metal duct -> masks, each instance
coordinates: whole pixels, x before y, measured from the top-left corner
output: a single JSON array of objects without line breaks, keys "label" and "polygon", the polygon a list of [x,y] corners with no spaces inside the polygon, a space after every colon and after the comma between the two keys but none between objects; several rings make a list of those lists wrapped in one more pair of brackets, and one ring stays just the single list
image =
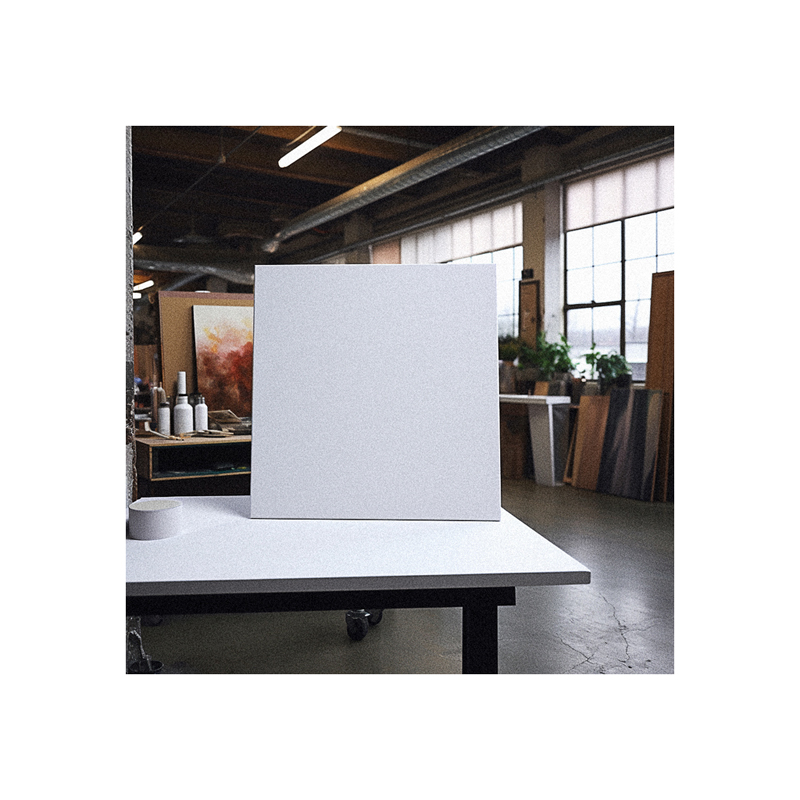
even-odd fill
[{"label": "metal duct", "polygon": [[474,130],[358,186],[297,217],[281,230],[270,240],[261,246],[264,251],[274,253],[282,241],[312,228],[326,223],[423,181],[459,166],[473,159],[512,143],[541,129],[546,126],[496,126]]}]

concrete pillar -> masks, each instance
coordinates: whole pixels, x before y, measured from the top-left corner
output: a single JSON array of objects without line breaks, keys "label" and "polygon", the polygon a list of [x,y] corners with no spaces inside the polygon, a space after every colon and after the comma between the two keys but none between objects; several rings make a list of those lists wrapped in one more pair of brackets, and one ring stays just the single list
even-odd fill
[{"label": "concrete pillar", "polygon": [[[563,264],[561,238],[561,186],[556,182],[550,182],[522,197],[523,235],[523,269],[532,271],[527,275],[539,282],[542,324],[549,340],[553,341],[564,331],[563,316],[564,294]],[[555,147],[546,147],[530,152],[523,162],[521,174],[524,182],[544,181],[550,175],[557,174],[561,166],[559,151]]]}]

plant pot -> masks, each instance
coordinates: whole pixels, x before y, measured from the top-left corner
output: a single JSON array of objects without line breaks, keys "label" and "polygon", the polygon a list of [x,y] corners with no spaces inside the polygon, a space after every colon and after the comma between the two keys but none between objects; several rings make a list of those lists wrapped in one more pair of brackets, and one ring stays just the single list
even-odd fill
[{"label": "plant pot", "polygon": [[531,367],[525,368],[517,368],[516,381],[517,392],[522,394],[533,393],[535,389],[535,385],[537,381],[541,380],[541,371],[537,368]]},{"label": "plant pot", "polygon": [[517,390],[517,370],[512,361],[501,361],[499,365],[499,390],[501,394],[514,394]]},{"label": "plant pot", "polygon": [[632,383],[632,374],[619,375],[614,382],[614,385],[619,388],[626,389],[631,387]]}]

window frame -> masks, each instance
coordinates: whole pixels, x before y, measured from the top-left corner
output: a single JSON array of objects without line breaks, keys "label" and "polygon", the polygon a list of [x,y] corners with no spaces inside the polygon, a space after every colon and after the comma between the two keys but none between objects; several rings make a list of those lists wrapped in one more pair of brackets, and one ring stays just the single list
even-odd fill
[{"label": "window frame", "polygon": [[[628,258],[626,252],[626,221],[654,214],[658,223],[658,214],[668,211],[674,211],[675,205],[608,220],[594,224],[562,231],[563,239],[563,276],[564,284],[563,329],[569,342],[570,330],[568,324],[568,313],[575,310],[608,307],[620,307],[619,353],[627,358],[626,349],[626,308],[627,304],[626,289],[626,270]],[[568,261],[569,253],[568,234],[612,224],[620,222],[620,299],[611,301],[594,301],[579,303],[569,303],[567,299],[569,295],[568,278]],[[656,260],[655,274],[659,272],[658,265],[659,256],[674,255],[674,242],[672,253],[658,253],[658,239],[656,239],[656,252],[652,255]],[[593,258],[591,269],[596,268]],[[594,339],[594,330],[591,337]]]}]

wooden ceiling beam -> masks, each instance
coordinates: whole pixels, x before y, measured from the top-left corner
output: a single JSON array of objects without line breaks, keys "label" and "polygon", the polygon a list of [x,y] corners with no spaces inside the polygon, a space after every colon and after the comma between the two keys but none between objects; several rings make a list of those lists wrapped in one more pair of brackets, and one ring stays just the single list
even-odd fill
[{"label": "wooden ceiling beam", "polygon": [[[426,144],[410,137],[407,142],[392,141],[391,138],[402,139],[407,138],[393,133],[394,129],[387,129],[387,136],[391,139],[382,139],[379,131],[372,137],[365,128],[363,134],[353,132],[343,125],[344,130],[321,146],[330,150],[339,150],[358,155],[386,160],[395,165],[403,163],[442,143],[439,139]],[[311,126],[305,127],[265,127],[258,129],[258,135],[283,139],[287,144],[303,134]],[[256,126],[229,126],[235,129],[250,132],[256,130]]]},{"label": "wooden ceiling beam", "polygon": [[[217,168],[228,170],[238,170],[252,174],[315,182],[348,189],[367,181],[382,171],[385,165],[378,163],[372,165],[361,162],[342,150],[326,153],[326,159],[314,158],[314,152],[284,170],[277,165],[278,160],[285,152],[278,143],[269,142],[267,137],[255,137]],[[139,154],[191,164],[205,165],[209,169],[219,162],[222,153],[231,152],[237,144],[229,137],[220,144],[219,137],[189,129],[182,132],[178,129],[148,128],[133,128],[132,147],[135,171],[135,157]]]}]

